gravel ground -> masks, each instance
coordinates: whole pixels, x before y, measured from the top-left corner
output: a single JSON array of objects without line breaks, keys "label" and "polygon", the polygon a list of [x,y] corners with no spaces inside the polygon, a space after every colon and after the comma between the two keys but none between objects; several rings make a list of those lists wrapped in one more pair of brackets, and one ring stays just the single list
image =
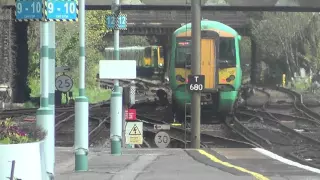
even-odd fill
[{"label": "gravel ground", "polygon": [[270,100],[271,104],[275,103],[276,104],[280,103],[278,102],[283,102],[292,103],[293,101],[289,95],[285,93],[273,90],[268,89],[264,90],[271,95],[271,99]]},{"label": "gravel ground", "polygon": [[237,140],[245,141],[247,140],[245,140],[237,134],[229,129],[225,124],[202,124],[200,128],[201,128],[201,133],[204,133],[209,134],[214,136],[223,137],[224,137]]},{"label": "gravel ground", "polygon": [[[309,92],[303,92],[302,94],[301,92],[305,105],[308,106],[312,106],[310,109],[320,114],[320,95],[318,94],[319,95]],[[292,102],[292,100],[289,96],[284,93],[278,91],[270,90],[266,90],[271,96],[271,104],[279,104],[280,101],[284,102],[284,101],[288,103]],[[250,97],[247,102],[249,106],[256,106],[263,105],[267,100],[267,96],[261,92],[257,91],[256,91],[255,95]],[[281,111],[281,113],[290,114],[292,114],[292,110],[288,109],[281,110],[277,109],[272,109],[272,107],[271,107],[267,109],[271,112],[277,112]],[[319,105],[319,107],[314,107],[315,105]]]},{"label": "gravel ground", "polygon": [[[304,92],[303,94],[302,92],[303,101],[304,99],[304,104],[307,106],[312,106],[308,108],[312,109],[311,110],[315,112],[320,114],[320,99],[320,95],[319,94],[315,94],[310,92]],[[319,107],[314,107],[315,105],[319,106]]]},{"label": "gravel ground", "polygon": [[263,93],[259,91],[256,91],[254,95],[248,98],[247,103],[250,106],[260,106],[264,104],[265,104],[265,103],[268,99],[268,97]]}]

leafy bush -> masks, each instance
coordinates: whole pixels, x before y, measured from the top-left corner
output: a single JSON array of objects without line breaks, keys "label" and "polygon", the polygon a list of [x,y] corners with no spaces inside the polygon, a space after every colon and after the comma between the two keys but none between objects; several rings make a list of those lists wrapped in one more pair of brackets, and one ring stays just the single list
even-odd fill
[{"label": "leafy bush", "polygon": [[35,142],[42,140],[45,138],[46,134],[43,130],[35,125],[27,126],[23,126],[22,124],[18,124],[14,122],[10,119],[5,119],[7,120],[0,121],[0,144],[17,144]]}]

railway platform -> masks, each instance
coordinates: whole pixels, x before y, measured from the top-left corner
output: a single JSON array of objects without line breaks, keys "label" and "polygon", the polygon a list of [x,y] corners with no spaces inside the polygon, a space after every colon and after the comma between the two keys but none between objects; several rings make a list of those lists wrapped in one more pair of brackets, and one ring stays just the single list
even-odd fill
[{"label": "railway platform", "polygon": [[264,180],[302,180],[306,179],[311,180],[320,180],[320,170],[299,164],[283,158],[265,150],[257,148],[251,149],[247,148],[237,149],[222,149],[217,148],[211,149],[200,149],[202,150],[189,149],[124,149],[122,156],[112,156],[108,150],[104,148],[96,148],[90,149],[89,158],[89,172],[73,172],[74,166],[74,156],[72,148],[62,148],[56,147],[56,159],[55,180],[85,180],[89,179],[100,180],[150,180],[181,180],[208,179],[225,180],[229,179],[240,180],[251,180],[255,179]]}]

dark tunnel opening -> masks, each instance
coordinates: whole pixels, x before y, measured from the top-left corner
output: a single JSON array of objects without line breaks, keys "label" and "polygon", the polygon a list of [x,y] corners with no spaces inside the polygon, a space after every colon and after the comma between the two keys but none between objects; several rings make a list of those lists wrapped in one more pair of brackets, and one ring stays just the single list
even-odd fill
[{"label": "dark tunnel opening", "polygon": [[28,74],[28,66],[29,62],[28,55],[29,57],[28,48],[28,36],[27,32],[28,24],[27,22],[21,22],[17,23],[14,23],[15,27],[16,41],[16,73],[14,79],[15,79],[15,83],[13,88],[12,101],[12,102],[17,103],[22,103],[26,101],[30,100],[30,90],[28,86],[27,80]]}]

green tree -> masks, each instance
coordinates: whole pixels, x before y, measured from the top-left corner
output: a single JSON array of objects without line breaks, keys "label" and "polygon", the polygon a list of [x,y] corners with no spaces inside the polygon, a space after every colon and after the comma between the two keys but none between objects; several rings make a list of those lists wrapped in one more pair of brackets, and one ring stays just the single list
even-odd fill
[{"label": "green tree", "polygon": [[[103,60],[103,51],[106,46],[114,45],[104,39],[111,32],[106,29],[105,20],[105,16],[111,11],[91,11],[86,11],[86,83],[87,88],[92,89],[97,88],[96,75],[98,72],[99,60]],[[79,74],[78,70],[79,54],[79,22],[56,22],[56,66],[69,66],[72,68],[70,74],[74,81],[74,87],[77,87]],[[29,40],[28,38],[29,50],[29,84],[33,92],[39,92],[39,43],[39,23],[31,23],[28,32]],[[141,44],[145,44],[145,37],[126,37],[125,39],[130,41],[137,42]],[[36,96],[36,93],[32,94]]]},{"label": "green tree", "polygon": [[303,40],[306,32],[306,27],[310,24],[311,13],[302,13],[268,12],[264,12],[261,19],[251,21],[252,27],[251,31],[255,39],[257,39],[258,45],[261,52],[261,58],[270,63],[277,63],[284,64],[287,72],[291,75],[299,69],[301,62],[298,57],[299,51],[298,47],[299,47],[301,43],[304,44]]}]

